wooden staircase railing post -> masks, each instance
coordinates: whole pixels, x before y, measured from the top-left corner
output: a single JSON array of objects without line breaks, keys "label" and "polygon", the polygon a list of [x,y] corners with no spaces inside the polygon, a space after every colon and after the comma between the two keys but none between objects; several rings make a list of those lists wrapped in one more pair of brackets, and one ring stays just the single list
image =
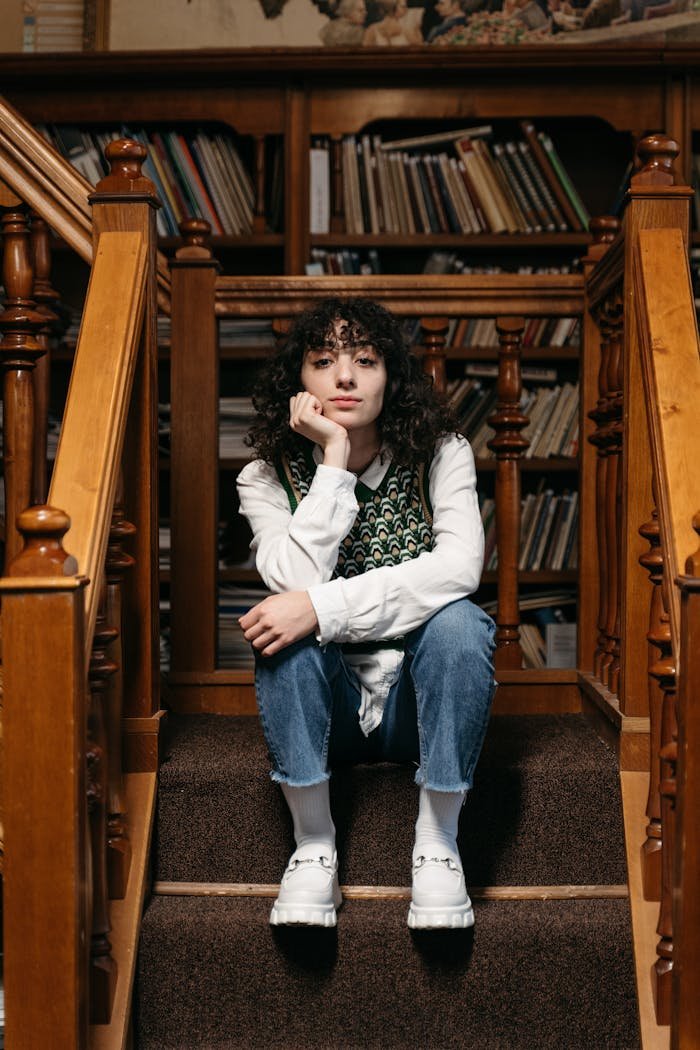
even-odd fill
[{"label": "wooden staircase railing post", "polygon": [[33,492],[32,475],[34,459],[35,402],[33,373],[37,361],[44,353],[44,347],[36,337],[43,323],[31,297],[33,290],[33,273],[29,240],[28,211],[20,201],[0,183],[0,195],[3,253],[2,281],[5,291],[5,305],[0,317],[0,360],[3,371],[3,448],[5,499],[5,567],[22,550],[22,539],[16,523],[19,514],[31,504]]},{"label": "wooden staircase railing post", "polygon": [[216,280],[220,269],[207,244],[210,228],[203,220],[190,220],[180,225],[184,243],[171,263],[172,302],[171,355],[171,596],[171,683],[176,686],[178,673],[208,675],[216,669],[218,645],[218,552],[219,366],[218,329],[215,311]]},{"label": "wooden staircase railing post", "polygon": [[4,756],[3,793],[5,802],[4,935],[5,1042],[15,1050],[57,1046],[88,1050],[87,980],[90,933],[87,886],[87,817],[85,731],[87,706],[84,625],[84,578],[76,576],[77,564],[60,546],[69,525],[68,515],[49,507],[32,507],[19,516],[18,525],[26,543],[0,584],[3,606],[4,735],[8,744]]},{"label": "wooden staircase railing post", "polygon": [[659,649],[659,656],[648,672],[657,680],[663,693],[660,733],[661,739],[659,773],[660,816],[662,831],[661,886],[659,917],[656,931],[659,937],[656,949],[657,959],[651,968],[657,1025],[669,1025],[671,1020],[673,968],[674,964],[673,889],[673,863],[675,844],[675,784],[674,739],[677,733],[676,716],[676,670],[672,650],[672,640],[669,614],[665,608],[660,620],[656,644]]},{"label": "wooden staircase railing post", "polygon": [[673,166],[680,149],[673,140],[663,135],[651,135],[638,143],[639,170],[633,175],[623,222],[625,242],[624,340],[624,424],[622,462],[621,572],[620,609],[623,628],[621,642],[619,700],[623,715],[648,715],[647,642],[649,599],[649,584],[639,565],[639,559],[645,552],[645,542],[638,529],[647,519],[652,499],[652,459],[648,432],[637,315],[638,308],[633,278],[634,260],[640,230],[655,227],[680,228],[687,243],[691,189],[675,184]]},{"label": "wooden staircase railing post", "polygon": [[522,667],[522,652],[519,637],[518,565],[519,561],[521,522],[521,491],[520,460],[529,443],[521,432],[529,421],[520,409],[522,387],[520,353],[525,320],[521,317],[503,317],[496,320],[499,342],[499,358],[497,388],[498,397],[495,412],[487,421],[496,433],[487,445],[496,454],[496,543],[498,554],[495,670],[516,669]]},{"label": "wooden staircase railing post", "polygon": [[450,323],[446,317],[425,317],[420,319],[420,339],[423,350],[422,366],[424,374],[431,378],[434,390],[439,395],[444,395],[446,388],[446,334]]},{"label": "wooden staircase railing post", "polygon": [[[600,409],[606,395],[600,384],[607,371],[602,364],[604,349],[602,334],[598,321],[591,310],[587,308],[582,319],[583,331],[582,345],[580,415],[580,438],[581,460],[579,474],[580,506],[579,529],[579,603],[577,641],[578,657],[577,666],[584,671],[598,671],[596,655],[601,621],[601,596],[605,591],[601,577],[601,563],[600,558],[602,529],[597,510],[603,506],[596,497],[597,489],[602,491],[603,453],[598,441],[597,429],[601,420]],[[619,232],[620,224],[618,219],[609,215],[591,219],[590,228],[593,240],[583,264],[586,280],[596,265],[603,257]],[[594,456],[588,454],[588,445],[598,445],[598,454]],[[594,545],[589,539],[597,536],[598,542]]]},{"label": "wooden staircase railing post", "polygon": [[116,628],[118,633],[107,646],[107,658],[115,664],[115,673],[106,679],[106,713],[108,748],[108,785],[107,874],[110,899],[121,899],[125,897],[131,861],[131,846],[126,827],[126,803],[123,772],[122,719],[123,709],[122,588],[125,575],[134,567],[134,559],[123,550],[123,543],[133,537],[136,528],[125,518],[121,498],[118,493],[112,516],[106,562],[106,619],[109,626]]},{"label": "wooden staircase railing post", "polygon": [[657,660],[657,651],[668,639],[668,620],[664,624],[661,586],[663,575],[663,557],[661,547],[658,512],[655,506],[650,520],[640,527],[640,533],[649,543],[651,549],[640,557],[640,562],[649,574],[649,578],[653,586],[648,633],[649,667],[650,768],[649,788],[646,811],[647,817],[646,839],[642,847],[642,879],[644,899],[658,901],[661,897],[662,830],[661,815],[661,803],[659,791],[660,771],[661,729],[663,704],[663,696],[658,680],[650,673]]},{"label": "wooden staircase railing post", "polygon": [[90,1019],[92,1024],[108,1024],[111,1017],[117,979],[117,966],[111,952],[107,857],[108,755],[109,754],[106,720],[106,682],[117,670],[116,664],[108,658],[107,650],[117,634],[117,629],[107,624],[103,591],[97,618],[89,667],[90,699],[88,721],[88,806],[91,846],[92,894],[92,914],[90,964]]},{"label": "wooden staircase railing post", "polygon": [[612,694],[617,695],[619,686],[621,638],[620,574],[621,562],[622,475],[621,470],[623,427],[622,348],[622,312],[617,303],[613,307],[609,318],[611,351],[609,356],[607,384],[609,409],[607,432],[607,464],[605,506],[605,535],[607,547],[607,581],[608,595],[606,604],[605,651],[601,662],[602,678]]},{"label": "wooden staircase railing post", "polygon": [[[676,827],[676,846],[673,903],[673,924],[678,962],[673,981],[671,1040],[671,1050],[683,1050],[697,1044],[700,1027],[700,998],[697,993],[700,982],[700,897],[698,890],[700,879],[700,713],[700,549],[686,560],[685,573],[676,580],[681,593],[680,653],[678,711]],[[700,536],[700,513],[693,518],[693,528]]]},{"label": "wooden staircase railing post", "polygon": [[142,339],[133,382],[133,391],[124,449],[124,477],[125,513],[136,529],[134,544],[135,567],[125,581],[123,592],[123,616],[125,770],[136,772],[156,769],[158,762],[160,656],[159,621],[157,406],[158,400],[156,316],[157,312],[156,233],[156,210],[159,205],[154,185],[142,174],[141,166],[146,155],[145,147],[132,140],[119,140],[108,144],[105,153],[111,173],[100,181],[89,199],[92,206],[94,245],[102,233],[110,231],[137,231],[142,233],[148,246],[148,270]]},{"label": "wooden staircase railing post", "polygon": [[34,275],[34,287],[33,298],[36,304],[36,311],[43,321],[36,338],[45,353],[37,361],[34,374],[35,417],[32,504],[41,504],[45,502],[48,490],[47,450],[50,391],[50,345],[59,317],[54,308],[60,297],[51,284],[51,251],[49,226],[34,210],[31,214],[30,242]]}]

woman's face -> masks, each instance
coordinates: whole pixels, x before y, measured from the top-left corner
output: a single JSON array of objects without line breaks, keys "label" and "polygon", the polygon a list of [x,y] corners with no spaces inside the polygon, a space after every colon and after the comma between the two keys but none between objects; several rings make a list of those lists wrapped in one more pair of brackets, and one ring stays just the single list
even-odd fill
[{"label": "woman's face", "polygon": [[306,350],[301,371],[301,381],[303,389],[314,395],[320,402],[323,415],[338,423],[350,432],[374,425],[382,411],[387,380],[387,373],[383,358],[370,344],[354,345],[344,337],[348,327],[341,321],[335,324],[332,340],[325,346]]}]

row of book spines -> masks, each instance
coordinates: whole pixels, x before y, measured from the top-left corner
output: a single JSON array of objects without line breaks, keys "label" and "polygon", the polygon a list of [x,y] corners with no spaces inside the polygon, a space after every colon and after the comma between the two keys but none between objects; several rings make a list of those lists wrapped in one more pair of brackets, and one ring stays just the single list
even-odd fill
[{"label": "row of book spines", "polygon": [[[578,384],[566,383],[552,387],[541,387],[524,391],[521,401],[521,410],[530,420],[522,432],[529,442],[523,458],[575,457],[578,453],[579,439],[579,423],[578,419],[579,397]],[[485,458],[491,455],[487,442],[495,435],[489,421],[496,408],[497,392],[494,384],[487,386],[478,379],[466,379],[452,392],[448,400],[457,413],[461,432],[467,436],[476,458]]]},{"label": "row of book spines", "polygon": [[[544,346],[559,347],[578,345],[579,340],[580,326],[578,318],[553,318],[531,318],[526,321],[520,344],[523,349],[535,348]],[[446,339],[449,344],[456,347],[478,346],[483,347],[498,347],[499,339],[495,320],[491,318],[462,318],[451,320],[447,330]]]},{"label": "row of book spines", "polygon": [[159,235],[179,235],[179,223],[187,218],[200,217],[208,220],[215,235],[239,235],[251,232],[254,206],[253,181],[244,166],[234,143],[229,136],[219,133],[209,134],[199,129],[194,135],[187,136],[176,130],[151,131],[127,129],[99,132],[85,131],[73,126],[55,126],[41,129],[49,141],[94,185],[105,173],[103,157],[105,147],[112,140],[124,134],[136,139],[146,148],[147,154],[143,169],[156,187],[162,206],[157,219]]},{"label": "row of book spines", "polygon": [[[387,150],[379,136],[346,136],[342,145],[343,179],[343,201],[347,233],[530,233],[588,229],[589,215],[548,135],[537,132],[528,120],[520,124],[526,141],[487,144],[483,139],[464,137],[454,142],[457,158],[444,152],[419,154]],[[330,210],[330,156],[321,142],[312,149],[312,233],[327,232]]]},{"label": "row of book spines", "polygon": [[[528,494],[522,502],[521,515],[520,552],[518,566],[518,571],[535,571],[542,570],[558,571],[577,568],[577,540],[579,505],[578,492],[566,492],[556,496],[550,488],[534,494]],[[485,536],[484,568],[488,571],[496,569],[498,564],[498,554],[496,546],[496,523],[495,500],[488,498],[483,501],[481,513]]]}]

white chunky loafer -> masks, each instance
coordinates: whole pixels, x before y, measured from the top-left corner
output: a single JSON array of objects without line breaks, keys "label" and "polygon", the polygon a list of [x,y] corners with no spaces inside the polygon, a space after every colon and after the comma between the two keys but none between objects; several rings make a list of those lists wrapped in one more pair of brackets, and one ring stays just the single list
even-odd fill
[{"label": "white chunky loafer", "polygon": [[337,921],[336,909],[343,903],[338,881],[337,855],[334,851],[333,856],[315,855],[305,856],[297,851],[292,855],[282,879],[279,893],[271,912],[269,922],[273,925],[296,925],[334,927]]},{"label": "white chunky loafer", "polygon": [[412,872],[412,899],[408,914],[408,926],[412,929],[463,929],[474,925],[474,914],[472,904],[467,892],[463,870],[455,855],[445,855],[445,850],[422,850],[414,854]]}]

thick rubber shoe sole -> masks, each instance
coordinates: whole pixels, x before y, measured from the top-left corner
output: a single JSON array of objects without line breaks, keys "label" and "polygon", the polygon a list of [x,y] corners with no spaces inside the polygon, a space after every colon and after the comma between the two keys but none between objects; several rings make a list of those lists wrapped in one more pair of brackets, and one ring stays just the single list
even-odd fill
[{"label": "thick rubber shoe sole", "polygon": [[278,905],[276,902],[272,909],[269,920],[270,924],[275,926],[286,925],[314,926],[328,928],[335,927],[337,923],[336,909],[334,905],[329,905],[320,907],[316,906],[287,904]]},{"label": "thick rubber shoe sole", "polygon": [[407,922],[409,928],[422,930],[441,929],[465,929],[474,925],[474,913],[472,905],[468,904],[444,908],[410,905]]}]

